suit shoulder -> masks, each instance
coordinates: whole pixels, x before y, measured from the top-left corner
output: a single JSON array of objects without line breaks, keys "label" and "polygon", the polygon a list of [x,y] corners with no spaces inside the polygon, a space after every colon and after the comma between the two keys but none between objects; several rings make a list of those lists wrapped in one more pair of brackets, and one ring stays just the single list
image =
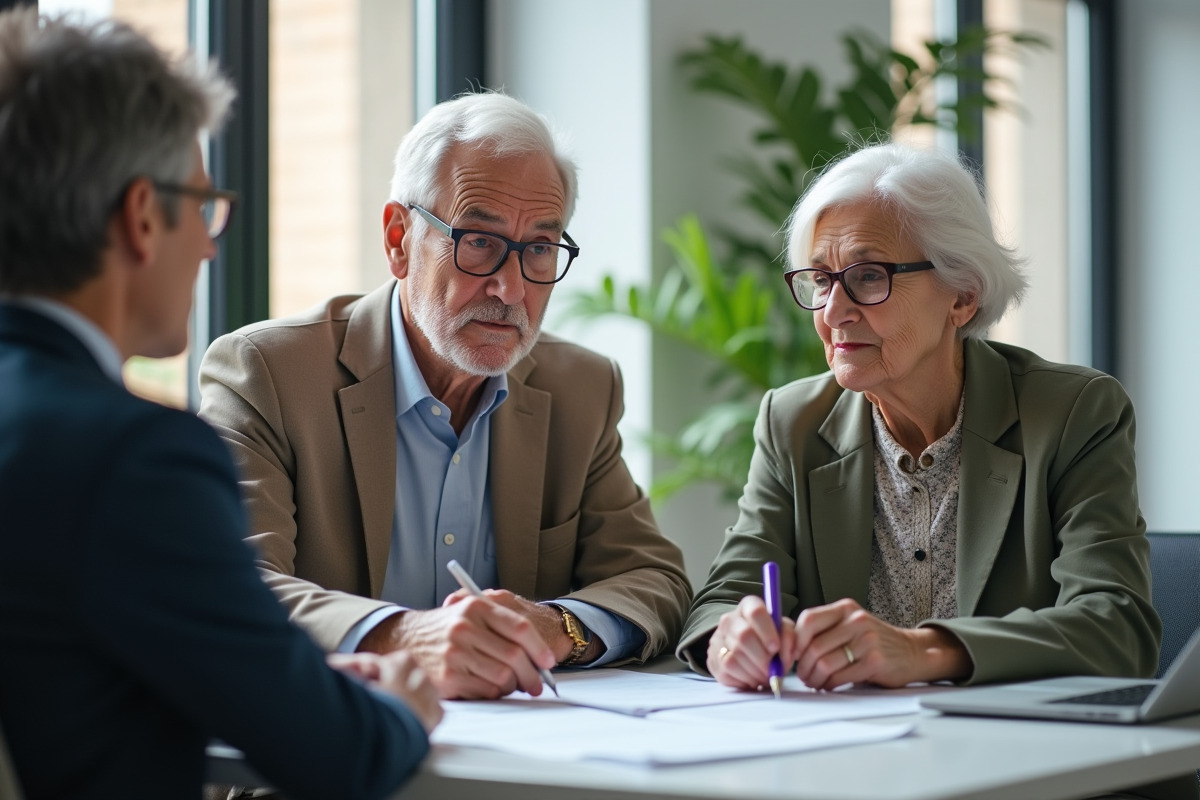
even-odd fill
[{"label": "suit shoulder", "polygon": [[144,446],[158,449],[199,450],[221,455],[221,461],[225,460],[226,452],[215,432],[210,426],[191,412],[166,406],[125,393],[126,397],[120,417],[123,424],[112,432],[112,436],[120,443],[120,447],[127,448],[132,440],[140,440]]},{"label": "suit shoulder", "polygon": [[838,384],[832,372],[828,371],[817,375],[799,379],[769,391],[764,401],[764,408],[770,408],[772,416],[783,414],[790,418],[816,416],[822,419],[831,411],[835,403],[845,390]]},{"label": "suit shoulder", "polygon": [[1024,348],[1010,344],[988,341],[980,342],[977,346],[989,348],[1003,358],[1006,363],[1018,396],[1030,394],[1041,395],[1050,403],[1055,395],[1074,397],[1085,391],[1096,391],[1127,399],[1127,394],[1117,379],[1099,370],[1086,366],[1050,361]]},{"label": "suit shoulder", "polygon": [[90,485],[98,474],[112,474],[123,466],[142,459],[153,453],[172,453],[233,469],[228,454],[213,430],[191,413],[137,397],[116,384],[91,382],[65,381],[60,384],[62,391],[26,414],[23,427],[29,432],[16,446],[45,454],[72,453],[72,458],[38,459],[39,463],[51,465],[62,484],[78,480]]},{"label": "suit shoulder", "polygon": [[1017,377],[1045,373],[1059,374],[1065,377],[1072,376],[1086,380],[1107,376],[1103,372],[1086,366],[1050,361],[1027,349],[1012,344],[990,341],[980,342],[979,346],[989,348],[999,354],[1008,363],[1010,372]]},{"label": "suit shoulder", "polygon": [[252,323],[220,337],[214,341],[214,345],[220,343],[224,345],[238,339],[248,340],[261,347],[270,347],[275,344],[326,338],[332,333],[339,338],[363,295],[339,295],[296,314]]},{"label": "suit shoulder", "polygon": [[530,354],[539,369],[546,368],[557,371],[566,369],[592,371],[612,372],[615,361],[609,357],[552,334],[542,333]]},{"label": "suit shoulder", "polygon": [[224,365],[237,365],[244,362],[246,348],[253,349],[270,367],[272,372],[302,374],[315,368],[335,367],[350,325],[350,319],[363,295],[342,295],[294,315],[254,323],[218,337],[206,351],[201,365],[202,387],[205,382],[203,376]]}]

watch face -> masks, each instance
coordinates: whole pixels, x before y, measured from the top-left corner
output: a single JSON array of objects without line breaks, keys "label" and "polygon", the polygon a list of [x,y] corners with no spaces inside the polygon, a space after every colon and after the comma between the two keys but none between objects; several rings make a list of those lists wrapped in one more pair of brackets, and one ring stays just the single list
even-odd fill
[{"label": "watch face", "polygon": [[562,609],[565,633],[575,642],[576,646],[587,646],[588,640],[585,636],[581,625],[578,619],[568,610]]}]

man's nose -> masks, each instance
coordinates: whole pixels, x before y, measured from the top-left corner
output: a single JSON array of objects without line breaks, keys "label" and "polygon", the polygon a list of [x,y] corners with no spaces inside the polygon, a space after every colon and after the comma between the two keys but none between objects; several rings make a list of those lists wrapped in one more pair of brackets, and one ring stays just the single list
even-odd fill
[{"label": "man's nose", "polygon": [[525,280],[522,273],[519,254],[515,251],[510,251],[505,260],[497,271],[489,277],[488,294],[497,297],[506,305],[515,305],[523,299],[525,292]]}]

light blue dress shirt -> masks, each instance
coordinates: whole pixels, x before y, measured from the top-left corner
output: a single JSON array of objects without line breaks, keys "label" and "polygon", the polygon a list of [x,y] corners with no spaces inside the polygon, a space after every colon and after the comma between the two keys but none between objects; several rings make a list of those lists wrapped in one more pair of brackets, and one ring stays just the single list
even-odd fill
[{"label": "light blue dress shirt", "polygon": [[[412,353],[401,316],[398,286],[392,294],[391,315],[397,420],[397,479],[391,544],[381,598],[397,605],[372,613],[351,630],[338,650],[351,653],[374,626],[404,609],[437,608],[459,586],[445,566],[450,559],[458,560],[481,588],[498,587],[489,469],[491,416],[509,395],[505,373],[486,380],[476,410],[459,435],[452,428],[449,408],[432,395]],[[629,621],[589,604],[572,600],[556,600],[556,604],[569,608],[594,635],[601,637],[607,652],[590,666],[596,666],[637,653],[644,644],[644,633]]]}]

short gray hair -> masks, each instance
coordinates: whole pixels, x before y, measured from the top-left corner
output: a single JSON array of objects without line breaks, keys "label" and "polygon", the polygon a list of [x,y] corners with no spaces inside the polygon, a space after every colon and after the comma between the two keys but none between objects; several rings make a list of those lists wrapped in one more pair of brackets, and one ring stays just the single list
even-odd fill
[{"label": "short gray hair", "polygon": [[799,200],[787,224],[787,259],[794,269],[809,267],[816,225],[825,210],[865,201],[879,204],[894,214],[899,230],[920,248],[924,257],[935,264],[934,277],[952,291],[975,295],[979,304],[976,314],[960,331],[960,336],[982,338],[1010,307],[1018,303],[1028,283],[1020,270],[1025,261],[996,239],[983,195],[975,174],[954,157],[937,150],[890,142],[865,146],[828,165]]},{"label": "short gray hair", "polygon": [[472,145],[497,157],[544,152],[552,157],[557,167],[565,191],[564,227],[572,217],[577,197],[577,166],[567,152],[561,137],[546,119],[521,102],[500,92],[466,93],[434,106],[403,138],[397,150],[390,199],[396,203],[433,206],[438,198],[438,178],[443,159],[451,145],[458,143]]},{"label": "short gray hair", "polygon": [[[39,16],[32,8],[0,13],[0,197],[0,292],[58,294],[73,291],[98,273],[112,215],[132,180],[143,177],[162,182],[184,183],[196,167],[192,150],[201,131],[220,126],[235,92],[211,65],[202,68],[192,56],[172,61],[143,36],[119,21],[85,22],[70,16]],[[169,224],[177,221],[178,197],[164,197],[161,202]]]}]

